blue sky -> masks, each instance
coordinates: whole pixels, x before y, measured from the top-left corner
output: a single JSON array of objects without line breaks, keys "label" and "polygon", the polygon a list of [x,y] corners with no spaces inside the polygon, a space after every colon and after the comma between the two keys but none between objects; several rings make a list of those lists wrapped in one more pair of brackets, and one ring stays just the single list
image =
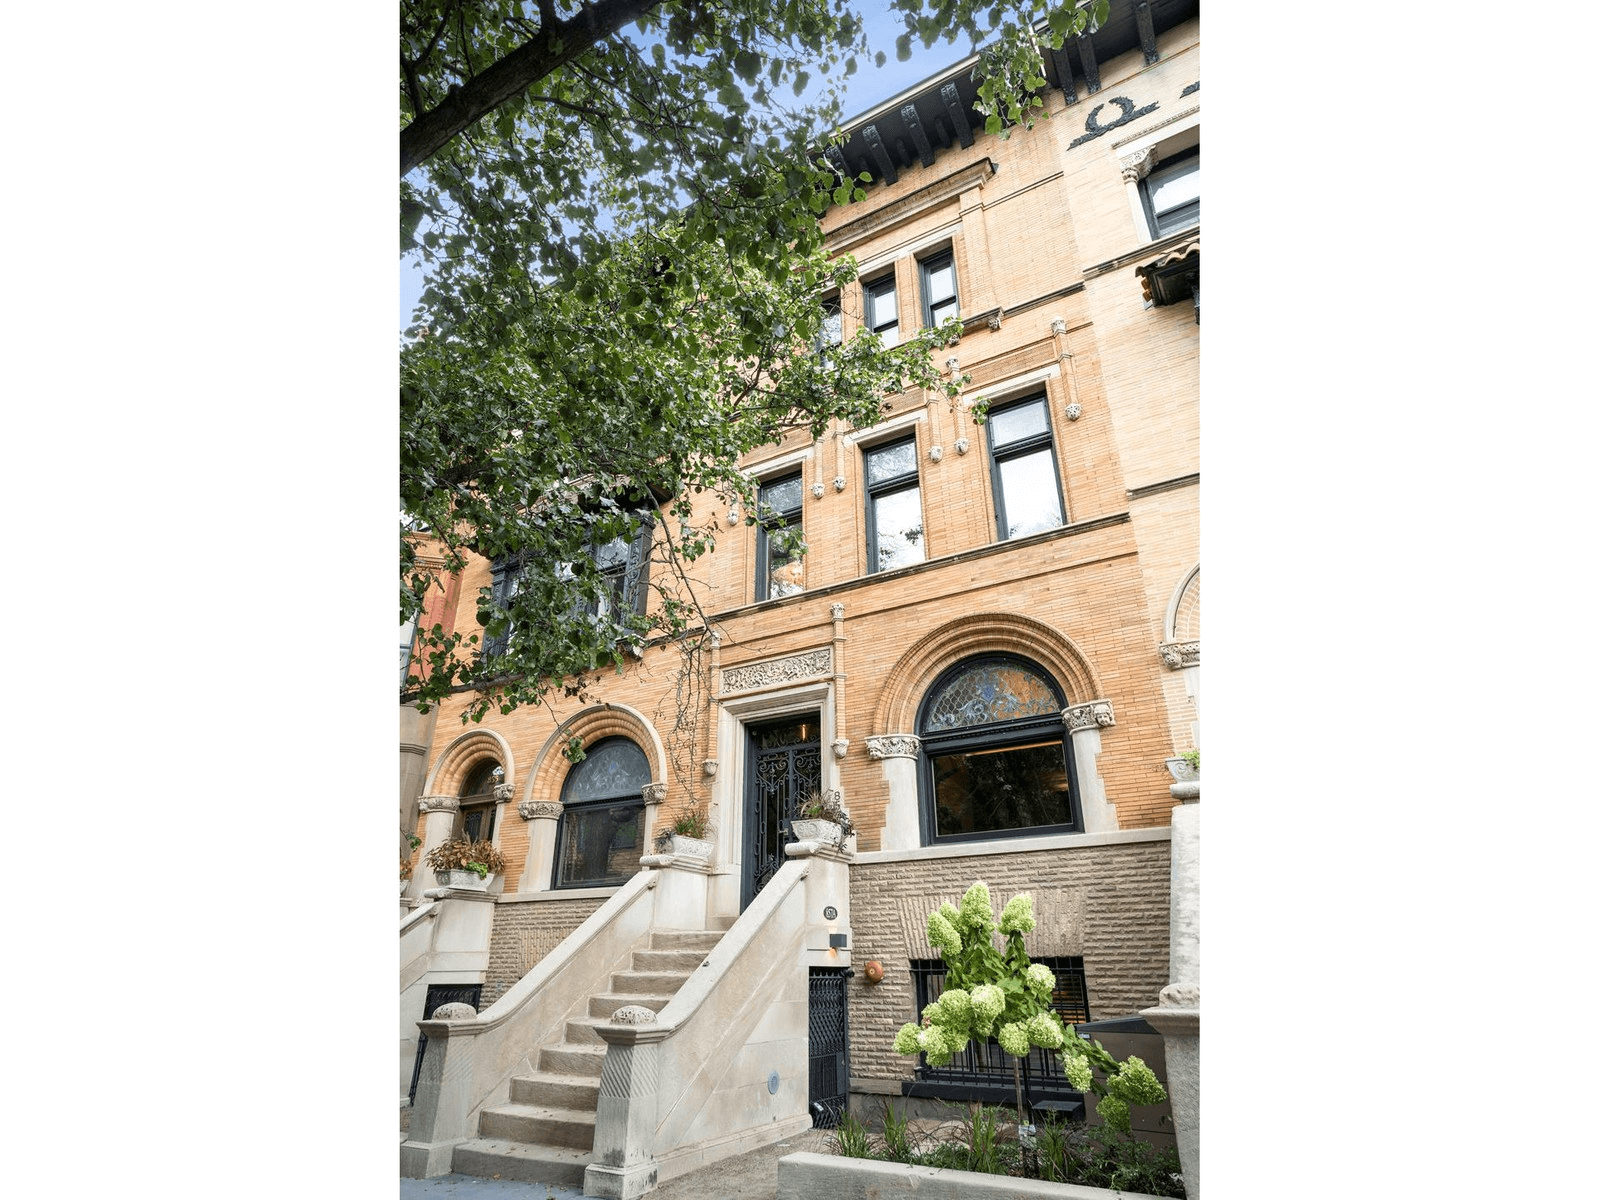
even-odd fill
[{"label": "blue sky", "polygon": [[[936,73],[970,53],[970,47],[964,43],[937,43],[926,51],[914,40],[912,56],[905,62],[897,61],[894,51],[894,40],[903,29],[901,18],[885,9],[868,10],[864,17],[869,43],[886,54],[884,67],[875,68],[869,59],[859,63],[857,73],[844,83],[843,112],[847,118],[863,112]],[[400,264],[399,293],[399,324],[402,329],[409,323],[411,313],[422,288],[423,275],[413,260],[402,260]],[[827,80],[819,75],[811,84],[808,93],[818,93]],[[628,36],[636,37],[638,32],[630,27]]]}]

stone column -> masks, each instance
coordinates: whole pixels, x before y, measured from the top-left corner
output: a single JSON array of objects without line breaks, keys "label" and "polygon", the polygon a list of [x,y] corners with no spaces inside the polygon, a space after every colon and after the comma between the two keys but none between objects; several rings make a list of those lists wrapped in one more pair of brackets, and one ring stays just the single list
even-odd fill
[{"label": "stone column", "polygon": [[1119,829],[1114,806],[1108,799],[1096,765],[1101,749],[1100,730],[1116,725],[1109,700],[1097,699],[1067,707],[1061,716],[1071,738],[1085,832],[1111,832]]},{"label": "stone column", "polygon": [[609,1024],[596,1027],[607,1046],[599,1087],[593,1147],[594,1160],[584,1171],[583,1189],[586,1195],[631,1200],[656,1188],[659,1167],[654,1159],[657,1110],[659,1045],[669,1033],[655,1024],[656,1014],[646,1007],[629,1005],[616,1010]]},{"label": "stone column", "polygon": [[525,800],[518,805],[518,816],[530,823],[529,836],[529,851],[517,887],[518,893],[551,890],[555,848],[556,825],[562,811],[561,804]]},{"label": "stone column", "polygon": [[885,851],[916,849],[922,845],[917,769],[921,750],[920,739],[911,734],[889,734],[865,739],[870,757],[883,762],[883,773],[888,789],[885,823],[880,836],[880,848]]},{"label": "stone column", "polygon": [[419,818],[425,818],[423,840],[411,880],[404,894],[406,898],[416,900],[421,898],[422,892],[433,885],[433,871],[427,866],[426,857],[438,845],[449,838],[455,827],[455,819],[460,809],[459,798],[438,796],[423,796],[418,803]]}]

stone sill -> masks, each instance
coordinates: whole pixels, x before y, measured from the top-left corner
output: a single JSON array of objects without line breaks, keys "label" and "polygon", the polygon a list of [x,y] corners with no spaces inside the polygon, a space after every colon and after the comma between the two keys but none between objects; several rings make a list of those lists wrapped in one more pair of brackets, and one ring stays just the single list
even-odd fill
[{"label": "stone sill", "polygon": [[1152,842],[1170,842],[1171,826],[1150,828],[1098,833],[1065,834],[1028,838],[1016,838],[927,846],[900,851],[857,852],[856,861],[860,865],[949,858],[959,858],[1060,850],[1070,850],[1100,846]]},{"label": "stone sill", "polygon": [[519,893],[503,894],[498,899],[501,904],[510,903],[573,900],[607,899],[621,889],[619,885],[611,887],[591,888],[576,888]]}]

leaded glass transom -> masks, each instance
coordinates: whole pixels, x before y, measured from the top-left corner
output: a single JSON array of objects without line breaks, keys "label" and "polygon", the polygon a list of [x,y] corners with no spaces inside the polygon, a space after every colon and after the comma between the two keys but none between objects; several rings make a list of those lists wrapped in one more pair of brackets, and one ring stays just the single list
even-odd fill
[{"label": "leaded glass transom", "polygon": [[979,660],[963,668],[945,682],[927,708],[922,728],[925,734],[1061,712],[1063,701],[1047,678],[1018,660]]},{"label": "leaded glass transom", "polygon": [[562,803],[571,804],[641,795],[642,788],[651,782],[649,763],[644,754],[634,743],[623,738],[607,739],[586,753],[586,757],[570,773],[563,788]]}]

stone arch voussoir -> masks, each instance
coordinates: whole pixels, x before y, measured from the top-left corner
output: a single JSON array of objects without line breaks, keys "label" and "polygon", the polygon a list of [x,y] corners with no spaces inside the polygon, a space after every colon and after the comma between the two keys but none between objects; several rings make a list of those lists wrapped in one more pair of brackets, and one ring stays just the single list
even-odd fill
[{"label": "stone arch voussoir", "polygon": [[1032,660],[1050,672],[1066,692],[1068,706],[1101,698],[1099,683],[1087,658],[1070,639],[1042,622],[1015,614],[1001,613],[978,613],[954,619],[920,639],[901,657],[886,676],[874,716],[873,731],[878,735],[915,732],[917,707],[939,673],[957,661],[982,653],[1013,653]]}]

